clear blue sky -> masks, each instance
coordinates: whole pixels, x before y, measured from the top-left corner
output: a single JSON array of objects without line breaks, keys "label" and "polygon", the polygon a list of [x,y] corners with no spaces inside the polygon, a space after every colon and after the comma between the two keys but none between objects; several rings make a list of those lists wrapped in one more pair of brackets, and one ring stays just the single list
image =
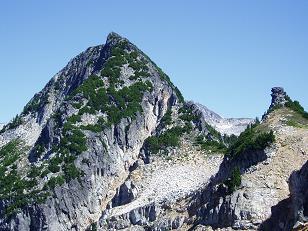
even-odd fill
[{"label": "clear blue sky", "polygon": [[299,100],[307,110],[308,103],[308,1],[304,0],[291,1],[279,0],[275,1],[267,0],[250,1],[244,0],[208,1],[204,0],[176,1],[157,0],[153,1],[135,1],[71,0],[33,1],[2,0],[0,4],[0,122],[6,122],[19,112],[32,96],[42,88],[54,74],[67,64],[70,59],[88,47],[104,43],[108,33],[114,31],[128,38],[152,58],[171,78],[182,91],[186,99],[190,99],[202,103],[225,117],[251,117],[260,116],[267,108],[270,102],[270,90],[272,86],[283,86],[291,97]]}]

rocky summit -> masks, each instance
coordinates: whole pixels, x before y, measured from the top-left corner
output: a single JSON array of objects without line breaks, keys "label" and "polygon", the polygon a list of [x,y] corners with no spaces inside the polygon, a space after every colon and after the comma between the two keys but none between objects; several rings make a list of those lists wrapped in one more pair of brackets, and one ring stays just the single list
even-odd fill
[{"label": "rocky summit", "polygon": [[273,87],[272,90],[272,95],[271,93],[272,99],[270,108],[272,108],[278,106],[284,106],[284,105],[287,101],[287,95],[283,88],[281,87]]},{"label": "rocky summit", "polygon": [[43,90],[36,94],[24,108],[22,112],[1,128],[0,135],[0,230],[32,231],[43,230],[51,231],[82,230],[209,230],[304,230],[308,227],[307,177],[308,173],[308,114],[298,101],[293,101],[282,88],[272,88],[272,104],[263,119],[225,119],[201,104],[185,100],[179,90],[165,73],[145,54],[129,41],[115,33],[111,33],[104,44],[89,48],[74,58],[46,84]]}]

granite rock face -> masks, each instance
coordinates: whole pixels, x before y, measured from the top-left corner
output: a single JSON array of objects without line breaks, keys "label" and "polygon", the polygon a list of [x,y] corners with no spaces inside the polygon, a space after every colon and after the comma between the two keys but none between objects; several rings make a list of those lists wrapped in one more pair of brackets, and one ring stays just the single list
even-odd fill
[{"label": "granite rock face", "polygon": [[[168,108],[180,102],[174,86],[162,73],[153,62],[146,57],[141,51],[127,40],[112,32],[107,39],[106,44],[90,48],[70,61],[66,67],[57,74],[53,78],[40,93],[36,94],[26,107],[21,115],[18,124],[7,128],[0,136],[0,148],[16,138],[25,142],[30,151],[24,154],[26,158],[18,161],[18,173],[23,174],[32,166],[45,166],[46,161],[53,159],[56,154],[53,147],[63,139],[61,133],[62,127],[69,119],[78,112],[77,100],[81,105],[85,105],[88,101],[84,96],[77,94],[73,99],[69,97],[93,75],[99,76],[105,68],[107,61],[117,54],[114,48],[123,46],[127,55],[133,52],[135,60],[143,63],[146,67],[140,75],[145,75],[138,78],[134,77],[136,72],[133,68],[125,64],[118,66],[119,74],[115,91],[137,84],[145,83],[152,86],[142,93],[141,97],[140,108],[135,115],[121,118],[116,124],[112,124],[99,132],[88,130],[81,130],[86,138],[86,150],[76,157],[73,163],[82,173],[82,177],[78,179],[73,179],[55,187],[50,193],[52,194],[44,203],[25,206],[16,213],[9,217],[3,216],[5,208],[1,209],[0,224],[0,230],[84,230],[97,221],[108,204],[117,193],[123,194],[129,188],[120,187],[128,176],[129,169],[138,159],[140,150],[146,138],[154,132]],[[81,122],[75,123],[75,127],[85,126],[97,123],[98,119],[105,116],[103,111],[82,114]],[[42,179],[37,179],[40,189],[54,176],[61,173],[56,174],[50,173]],[[110,78],[100,76],[103,82],[106,87],[111,86]],[[45,148],[39,157],[36,150],[38,143]],[[117,203],[124,203],[127,198],[122,198]]]}]

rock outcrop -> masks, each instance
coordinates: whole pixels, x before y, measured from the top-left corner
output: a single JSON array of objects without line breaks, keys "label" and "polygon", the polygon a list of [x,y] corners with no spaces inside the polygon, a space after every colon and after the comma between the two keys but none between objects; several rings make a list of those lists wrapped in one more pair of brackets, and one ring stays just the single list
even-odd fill
[{"label": "rock outcrop", "polygon": [[308,205],[308,162],[306,162],[301,169],[292,173],[289,179],[290,196],[273,207],[271,217],[263,223],[263,229],[268,230],[281,230],[285,231],[292,230],[306,230],[308,226],[308,211],[307,213]]},{"label": "rock outcrop", "polygon": [[273,108],[277,106],[284,106],[287,101],[287,95],[283,88],[281,87],[275,87],[271,90],[272,92],[271,97],[272,95],[272,99],[271,103],[270,108]]},{"label": "rock outcrop", "polygon": [[293,173],[290,178],[290,182],[291,204],[291,215],[293,215],[289,218],[291,225],[288,226],[290,227],[292,225],[296,227],[297,228],[303,226],[308,226],[308,162],[305,163],[305,164],[300,170]]}]

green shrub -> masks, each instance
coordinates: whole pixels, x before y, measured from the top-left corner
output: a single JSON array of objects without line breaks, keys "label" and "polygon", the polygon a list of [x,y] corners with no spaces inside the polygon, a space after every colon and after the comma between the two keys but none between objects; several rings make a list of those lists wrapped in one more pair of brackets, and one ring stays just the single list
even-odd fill
[{"label": "green shrub", "polygon": [[166,112],[161,121],[161,122],[164,126],[171,125],[172,123],[172,112],[170,108],[168,108],[167,112]]},{"label": "green shrub", "polygon": [[33,149],[33,152],[36,158],[40,158],[45,151],[45,147],[41,144],[36,144]]},{"label": "green shrub", "polygon": [[42,172],[40,176],[42,178],[43,178],[49,174],[47,173],[49,173],[51,172],[47,169],[46,169],[43,171]]},{"label": "green shrub", "polygon": [[84,105],[81,103],[74,103],[72,104],[74,108],[79,109]]},{"label": "green shrub", "polygon": [[237,140],[238,137],[233,134],[229,135],[231,136],[224,134],[222,138],[224,144],[228,147],[229,147],[234,144]]},{"label": "green shrub", "polygon": [[17,139],[11,141],[5,145],[0,149],[0,158],[2,158],[2,160],[0,162],[1,166],[6,168],[7,167],[13,164],[17,159],[18,161],[19,156],[24,152],[22,146],[23,145],[21,141]]},{"label": "green shrub", "polygon": [[[298,112],[303,118],[308,119],[308,112],[306,112],[299,102],[300,101],[294,101],[288,96],[286,96],[286,101],[285,106],[296,112]],[[268,114],[273,111],[277,109],[282,108],[282,105],[277,105],[274,107],[269,109],[266,113],[267,114]]]},{"label": "green shrub", "polygon": [[180,90],[176,87],[174,87],[174,90],[176,94],[179,99],[180,104],[181,103],[184,103],[185,101],[185,100]]},{"label": "green shrub", "polygon": [[56,173],[60,171],[60,166],[59,165],[50,163],[49,167],[48,165],[48,170],[53,173]]},{"label": "green shrub", "polygon": [[25,106],[23,110],[23,114],[27,114],[31,112],[37,111],[39,109],[40,105],[40,101],[38,96],[34,96],[34,98]]},{"label": "green shrub", "polygon": [[23,121],[21,117],[22,116],[16,115],[11,122],[4,126],[2,130],[0,131],[3,132],[8,129],[12,129],[16,128],[23,123]]},{"label": "green shrub", "polygon": [[22,114],[25,115],[29,113],[37,112],[42,106],[48,103],[48,99],[49,95],[47,94],[43,95],[39,94],[36,94],[31,100],[24,108]]},{"label": "green shrub", "polygon": [[293,111],[297,112],[303,116],[304,118],[308,119],[308,111],[307,113],[301,105],[300,105],[299,101],[292,101],[288,96],[287,98],[288,102],[284,105],[286,106],[293,110]]},{"label": "green shrub", "polygon": [[74,155],[78,155],[87,150],[86,141],[85,135],[84,135],[82,131],[73,127],[70,127],[70,125],[68,125],[64,127],[64,133],[59,147],[60,151],[61,152],[65,154],[65,153],[69,153]]},{"label": "green shrub", "polygon": [[248,126],[246,130],[240,134],[240,135],[237,139],[228,149],[228,153],[231,157],[232,158],[236,157],[245,152],[252,151],[259,151],[263,150],[268,146],[275,141],[275,137],[273,131],[260,133],[256,131],[255,127],[259,124],[254,124],[249,126]]},{"label": "green shrub", "polygon": [[[200,116],[194,113],[192,109],[186,106],[183,106],[183,107],[179,109],[180,116],[179,117],[182,121],[186,122],[186,125],[189,122],[193,122],[195,123],[200,120]],[[220,133],[211,126],[205,122],[205,125],[209,133],[218,140],[221,141],[222,141],[222,137]]]},{"label": "green shrub", "polygon": [[69,182],[70,180],[78,178],[82,176],[82,172],[78,169],[77,168],[74,164],[68,164],[64,165],[64,175],[66,182]]},{"label": "green shrub", "polygon": [[47,183],[49,189],[53,189],[57,186],[60,186],[64,184],[65,182],[65,180],[63,176],[59,176],[55,177],[51,177],[49,181]]},{"label": "green shrub", "polygon": [[194,128],[193,124],[195,124],[199,121],[200,117],[193,112],[192,109],[186,106],[184,106],[180,108],[178,112],[179,114],[179,119],[181,119],[185,124],[185,126],[183,128],[185,133],[190,133]]},{"label": "green shrub", "polygon": [[30,178],[35,178],[39,176],[40,176],[41,172],[41,168],[40,167],[32,166],[27,176]]},{"label": "green shrub", "polygon": [[97,224],[95,223],[94,222],[91,226],[91,231],[97,231]]},{"label": "green shrub", "polygon": [[175,147],[179,145],[180,137],[184,132],[183,128],[179,127],[174,127],[172,128],[167,130],[162,134],[158,136],[154,136],[147,138],[146,143],[147,146],[149,151],[153,154],[157,154],[160,150],[166,150],[167,147]]},{"label": "green shrub", "polygon": [[6,200],[3,209],[5,216],[7,217],[12,215],[25,206],[44,202],[48,196],[48,192],[42,192],[42,190],[37,189],[38,184],[37,177],[41,175],[41,171],[43,167],[32,166],[28,172],[26,172],[27,177],[22,178],[17,171],[17,165],[15,162],[19,159],[21,155],[24,155],[27,150],[24,145],[22,141],[18,140],[14,140],[3,146],[0,150],[0,200]]},{"label": "green shrub", "polygon": [[19,210],[19,209],[32,204],[41,202],[47,198],[47,194],[41,191],[36,189],[37,184],[37,180],[35,178],[38,173],[37,169],[33,171],[33,167],[28,174],[28,177],[31,177],[30,181],[25,178],[21,178],[16,169],[13,169],[6,174],[0,174],[0,200],[6,200],[7,202],[4,206],[4,213],[7,217],[13,214]]},{"label": "green shrub", "polygon": [[215,152],[221,153],[225,153],[227,151],[227,147],[221,142],[220,142],[213,140],[209,140],[204,137],[204,136],[201,135],[197,137],[195,141],[195,145],[196,145],[200,146],[203,150]]},{"label": "green shrub", "polygon": [[95,89],[102,87],[104,87],[104,81],[99,77],[95,75],[90,75],[83,83],[83,84],[78,87],[70,96],[71,97],[79,93],[82,93],[84,97],[85,97],[88,99],[95,95]]},{"label": "green shrub", "polygon": [[195,122],[199,120],[199,116],[194,113],[193,113],[192,109],[185,106],[183,106],[183,107],[179,109],[180,116],[178,117],[182,120],[186,122]]},{"label": "green shrub", "polygon": [[152,90],[153,87],[150,81],[142,82],[137,82],[128,87],[124,87],[117,91],[113,83],[108,89],[100,88],[96,89],[95,87],[101,87],[100,78],[96,76],[92,76],[87,79],[85,85],[87,86],[82,85],[76,89],[75,94],[80,93],[84,94],[88,101],[86,105],[79,110],[78,115],[73,116],[68,119],[68,123],[65,124],[65,130],[72,130],[75,123],[81,121],[81,115],[85,113],[95,114],[98,111],[104,111],[107,115],[108,121],[104,121],[101,117],[97,125],[93,125],[83,126],[81,128],[86,130],[90,130],[94,132],[100,132],[106,127],[112,124],[117,124],[122,118],[129,117],[134,118],[137,112],[142,110],[141,103],[144,92],[147,91]]},{"label": "green shrub", "polygon": [[74,124],[78,122],[81,122],[81,116],[79,115],[72,115],[68,120],[69,123]]},{"label": "green shrub", "polygon": [[86,130],[91,131],[97,133],[103,131],[104,127],[104,125],[102,125],[98,123],[93,125],[92,124],[84,126],[85,125],[80,126],[80,127],[82,130]]},{"label": "green shrub", "polygon": [[289,126],[300,128],[305,127],[305,126],[292,119],[288,120],[286,124]]},{"label": "green shrub", "polygon": [[230,194],[234,192],[241,184],[241,173],[239,168],[237,167],[232,170],[231,177],[226,181],[225,182],[226,185],[228,189],[228,191]]}]

